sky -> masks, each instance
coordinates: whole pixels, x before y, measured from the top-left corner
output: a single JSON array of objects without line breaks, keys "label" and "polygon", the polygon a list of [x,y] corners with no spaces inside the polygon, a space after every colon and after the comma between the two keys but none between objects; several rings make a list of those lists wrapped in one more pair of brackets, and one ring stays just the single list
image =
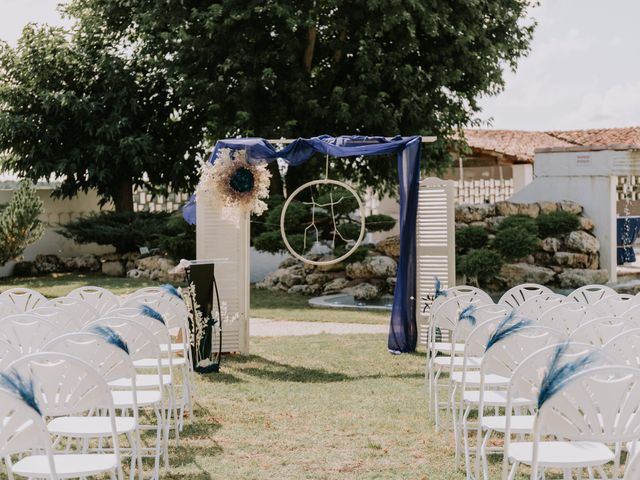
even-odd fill
[{"label": "sky", "polygon": [[[542,0],[541,5],[530,12],[538,24],[528,57],[521,59],[516,73],[505,73],[506,89],[498,95],[480,100],[484,110],[480,117],[492,128],[532,130],[548,130],[640,126],[640,17],[640,0]],[[63,24],[55,8],[60,0],[0,0],[0,38],[14,45],[22,28],[28,22]]]}]

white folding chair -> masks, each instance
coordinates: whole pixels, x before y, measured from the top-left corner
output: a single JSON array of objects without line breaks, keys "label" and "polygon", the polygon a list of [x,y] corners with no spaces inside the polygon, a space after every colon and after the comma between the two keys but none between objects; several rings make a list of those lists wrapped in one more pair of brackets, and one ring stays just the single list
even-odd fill
[{"label": "white folding chair", "polygon": [[575,290],[567,296],[568,299],[583,304],[594,304],[603,298],[612,295],[617,295],[616,291],[609,287],[604,285],[597,285],[586,285]]},{"label": "white folding chair", "polygon": [[533,296],[525,301],[517,307],[517,311],[521,316],[537,322],[541,315],[550,309],[563,303],[566,299],[566,297],[562,295],[553,293],[544,293]]},{"label": "white folding chair", "polygon": [[[4,387],[0,387],[0,423],[0,457],[4,457],[9,479],[13,479],[15,474],[26,477],[56,480],[60,478],[80,478],[103,473],[116,474],[118,467],[115,455],[92,454],[75,454],[54,453],[54,449],[44,420],[39,412],[26,403],[18,393],[8,391]],[[14,464],[12,457],[18,454],[24,455]],[[38,451],[42,453],[32,453]]]},{"label": "white folding chair", "polygon": [[633,328],[622,332],[614,336],[602,346],[602,349],[618,362],[622,364],[635,367],[640,369],[640,328]]},{"label": "white folding chair", "polygon": [[[13,362],[5,373],[20,383],[20,379],[32,378],[33,395],[41,412],[44,417],[53,417],[47,428],[55,422],[55,418],[64,417],[70,422],[85,415],[91,415],[99,410],[104,412],[109,432],[105,439],[111,440],[112,453],[100,453],[88,454],[88,445],[86,441],[80,446],[83,453],[76,456],[64,456],[69,461],[66,467],[72,469],[71,473],[58,471],[58,475],[64,478],[89,476],[95,474],[86,472],[95,472],[97,466],[102,465],[97,471],[111,470],[120,480],[124,480],[120,459],[119,439],[117,430],[115,410],[111,394],[105,380],[97,371],[84,361],[70,355],[54,352],[43,352],[26,355]],[[14,473],[25,476],[34,477],[40,476],[26,466],[19,469],[19,462],[13,468]]]},{"label": "white folding chair", "polygon": [[48,320],[40,316],[29,313],[21,313],[8,316],[0,319],[0,339],[10,344],[15,348],[23,355],[38,351],[46,342],[56,336],[60,333],[56,326]]},{"label": "white folding chair", "polygon": [[22,312],[26,312],[34,308],[43,304],[47,301],[45,297],[37,291],[25,288],[11,288],[0,293],[0,300],[9,303],[15,308],[18,313]]},{"label": "white folding chair", "polygon": [[55,307],[47,306],[38,307],[28,312],[31,315],[35,315],[46,319],[56,327],[58,335],[68,332],[78,331],[82,328],[82,324],[78,321],[77,317]]},{"label": "white folding chair", "polygon": [[95,308],[88,303],[78,298],[65,296],[54,298],[43,305],[46,307],[53,307],[66,313],[69,317],[73,317],[75,321],[82,325],[89,323],[97,319],[99,315]]},{"label": "white folding chair", "polygon": [[600,317],[583,324],[574,331],[570,336],[571,341],[589,343],[596,346],[601,347],[613,338],[623,332],[637,328],[640,328],[640,319],[635,320],[612,316],[610,317]]},{"label": "white folding chair", "polygon": [[20,351],[7,342],[0,339],[0,372],[4,371],[8,365],[20,357],[21,355]]},{"label": "white folding chair", "polygon": [[624,478],[623,480],[636,480],[640,479],[640,453],[635,453],[630,460],[629,457],[625,465]]},{"label": "white folding chair", "polygon": [[14,314],[21,313],[15,306],[15,305],[5,298],[6,299],[0,299],[0,319],[5,317],[6,316]]},{"label": "white folding chair", "polygon": [[[64,334],[51,340],[43,347],[44,351],[63,353],[73,356],[82,360],[93,367],[104,378],[108,385],[125,381],[132,391],[132,416],[127,416],[128,408],[124,408],[119,416],[115,417],[117,434],[126,436],[130,446],[131,464],[131,478],[133,478],[137,463],[138,477],[142,480],[142,466],[140,452],[140,439],[137,398],[136,373],[128,352],[128,344],[114,331],[104,327],[98,327],[85,332],[77,332]],[[110,423],[106,417],[89,416],[72,418],[67,417],[57,418],[51,421],[48,425],[49,431],[56,436],[65,438],[100,439],[111,434]]]},{"label": "white folding chair", "polygon": [[549,294],[553,293],[549,288],[538,284],[527,283],[516,286],[504,293],[497,303],[500,304],[506,305],[512,308],[517,308],[529,299],[535,296],[543,294]]},{"label": "white folding chair", "polygon": [[569,335],[581,325],[596,318],[599,314],[589,305],[585,303],[580,303],[572,301],[566,301],[549,309],[541,314],[536,323],[540,325],[548,326],[564,332]]},{"label": "white folding chair", "polygon": [[120,301],[118,297],[108,290],[100,287],[90,286],[85,286],[73,290],[66,296],[82,300],[92,306],[97,312],[99,316],[104,315],[113,309],[119,307]]},{"label": "white folding chair", "polygon": [[601,316],[621,316],[632,307],[638,304],[640,298],[629,294],[615,294],[606,296],[593,304],[595,309],[599,312]]},{"label": "white folding chair", "polygon": [[[626,366],[602,366],[584,370],[561,380],[555,393],[547,397],[538,397],[539,408],[534,425],[533,442],[515,442],[511,444],[510,455],[516,468],[520,464],[531,465],[531,479],[537,479],[539,473],[549,468],[558,468],[570,474],[574,470],[587,469],[591,477],[595,469],[602,478],[608,478],[602,467],[613,462],[614,478],[619,478],[619,458],[608,446],[636,439],[640,428],[640,369]],[[554,435],[558,440],[549,441],[543,440],[543,435]]]}]

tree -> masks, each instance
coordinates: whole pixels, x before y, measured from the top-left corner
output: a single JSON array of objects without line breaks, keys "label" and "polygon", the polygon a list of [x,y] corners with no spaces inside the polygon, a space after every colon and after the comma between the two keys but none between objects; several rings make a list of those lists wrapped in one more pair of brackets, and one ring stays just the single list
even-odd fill
[{"label": "tree", "polygon": [[141,56],[129,55],[126,50],[110,45],[108,36],[81,22],[70,32],[57,28],[26,26],[16,48],[0,43],[0,153],[4,167],[34,181],[55,176],[61,184],[54,192],[54,196],[70,198],[80,192],[96,188],[103,204],[112,201],[117,212],[133,211],[133,186],[145,187],[153,193],[191,189],[197,178],[197,161],[203,136],[200,123],[192,121],[192,114],[182,109],[162,71],[155,66],[146,64]]},{"label": "tree", "polygon": [[[476,122],[479,96],[498,93],[503,87],[503,68],[515,69],[518,59],[527,53],[535,22],[525,18],[534,0],[436,0],[428,3],[420,0],[356,0],[349,2],[334,0],[284,0],[203,2],[199,0],[137,0],[73,0],[66,11],[79,19],[79,23],[126,50],[136,59],[162,74],[182,111],[192,113],[195,131],[203,130],[208,141],[239,135],[273,138],[349,133],[390,135],[437,134],[439,143],[429,149],[424,166],[430,169],[443,169],[453,139],[463,126]],[[397,183],[396,163],[374,159],[337,161],[333,173],[376,188],[378,192],[395,191]],[[301,169],[291,169],[286,181],[296,186],[309,176],[318,177],[324,163],[318,159]]]},{"label": "tree", "polygon": [[20,256],[28,245],[40,239],[44,232],[44,226],[38,218],[43,211],[43,203],[37,195],[35,189],[31,183],[24,180],[7,205],[3,205],[0,214],[0,266]]}]

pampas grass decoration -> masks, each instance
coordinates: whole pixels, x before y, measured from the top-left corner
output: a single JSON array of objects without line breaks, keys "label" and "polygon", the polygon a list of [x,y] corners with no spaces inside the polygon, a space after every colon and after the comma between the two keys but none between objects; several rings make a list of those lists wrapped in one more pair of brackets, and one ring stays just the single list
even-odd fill
[{"label": "pampas grass decoration", "polygon": [[183,300],[183,296],[177,288],[170,284],[164,284],[160,286],[161,289],[170,294],[180,299],[181,300]]},{"label": "pampas grass decoration", "polygon": [[476,310],[476,304],[469,304],[463,309],[459,312],[458,319],[459,322],[467,320],[472,326],[475,326],[477,320],[474,314]]},{"label": "pampas grass decoration", "polygon": [[147,305],[142,305],[140,310],[142,314],[149,317],[161,322],[163,324],[165,324],[165,321],[163,317],[158,311]]},{"label": "pampas grass decoration", "polygon": [[112,328],[104,326],[95,326],[91,328],[88,331],[100,337],[108,343],[115,346],[120,349],[129,354],[129,349],[127,344],[125,340],[116,332]]},{"label": "pampas grass decoration", "polygon": [[485,353],[496,344],[513,334],[518,332],[531,325],[532,321],[528,319],[524,318],[516,321],[517,316],[515,310],[512,310],[498,325],[496,329],[488,341],[485,349]]},{"label": "pampas grass decoration", "polygon": [[446,290],[442,290],[441,285],[441,281],[436,275],[434,285],[435,283],[435,294],[434,298],[436,299],[440,296],[445,296],[446,298],[447,294]]},{"label": "pampas grass decoration", "polygon": [[11,369],[0,373],[0,387],[12,393],[21,399],[26,404],[34,410],[40,415],[42,415],[41,411],[35,396],[33,381],[32,379],[25,379],[16,369]]}]

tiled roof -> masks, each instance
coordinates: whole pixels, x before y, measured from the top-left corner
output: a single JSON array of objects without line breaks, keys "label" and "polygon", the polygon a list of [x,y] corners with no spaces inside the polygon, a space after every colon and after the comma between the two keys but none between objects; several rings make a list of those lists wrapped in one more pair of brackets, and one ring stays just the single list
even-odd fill
[{"label": "tiled roof", "polygon": [[586,130],[548,131],[493,130],[473,129],[465,129],[464,133],[469,146],[473,149],[501,154],[512,162],[533,162],[535,149],[568,148],[579,146],[598,147],[618,146],[623,145],[633,148],[640,148],[640,127],[631,127],[627,128],[591,129]]}]

